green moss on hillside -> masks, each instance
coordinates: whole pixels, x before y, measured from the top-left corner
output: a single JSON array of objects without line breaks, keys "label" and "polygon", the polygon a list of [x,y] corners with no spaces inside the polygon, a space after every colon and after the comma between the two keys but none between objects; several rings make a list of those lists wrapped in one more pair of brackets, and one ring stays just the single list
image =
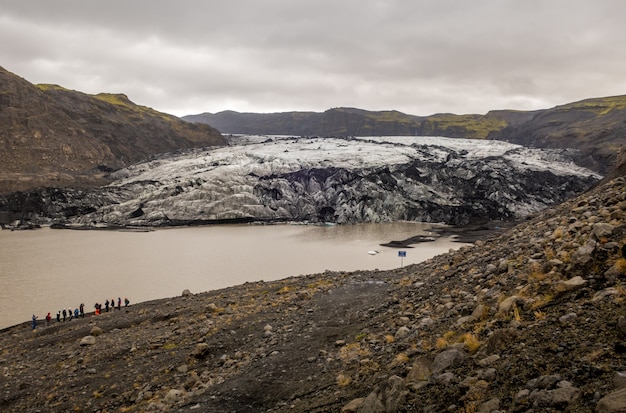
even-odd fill
[{"label": "green moss on hillside", "polygon": [[54,84],[39,84],[35,85],[38,89],[45,92],[51,90],[55,90],[70,91],[70,90],[61,86]]},{"label": "green moss on hillside", "polygon": [[610,97],[589,99],[564,105],[557,108],[564,111],[571,110],[583,110],[590,111],[600,116],[605,115],[614,110],[622,110],[626,109],[626,96],[614,96]]},{"label": "green moss on hillside", "polygon": [[503,119],[494,117],[479,115],[466,115],[444,114],[438,114],[428,117],[425,121],[425,129],[435,134],[454,135],[456,131],[464,131],[464,137],[482,139],[486,138],[491,132],[498,131],[507,126],[507,122]]}]

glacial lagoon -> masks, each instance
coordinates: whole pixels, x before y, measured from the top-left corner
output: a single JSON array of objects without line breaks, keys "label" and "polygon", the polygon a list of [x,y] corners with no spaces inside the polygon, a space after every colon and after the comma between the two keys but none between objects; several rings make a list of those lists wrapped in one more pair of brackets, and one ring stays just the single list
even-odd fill
[{"label": "glacial lagoon", "polygon": [[229,225],[164,229],[142,232],[40,229],[31,231],[0,230],[0,329],[29,320],[34,312],[42,321],[49,311],[54,319],[57,311],[84,303],[87,311],[92,311],[95,302],[128,297],[131,303],[180,295],[184,289],[197,293],[260,280],[268,281],[326,271],[349,271],[361,269],[390,269],[419,262],[463,245],[442,237],[435,241],[413,245],[402,260],[398,255],[398,250],[378,245],[393,240],[401,240],[416,235],[428,235],[429,225],[409,222],[392,223],[325,226],[301,225]]}]

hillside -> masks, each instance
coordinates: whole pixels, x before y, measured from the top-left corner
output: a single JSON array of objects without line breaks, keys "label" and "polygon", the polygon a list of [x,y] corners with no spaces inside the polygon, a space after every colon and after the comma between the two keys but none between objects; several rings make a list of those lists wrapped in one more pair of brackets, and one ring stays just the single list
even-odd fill
[{"label": "hillside", "polygon": [[604,174],[608,173],[616,164],[621,148],[626,147],[626,96],[616,96],[611,97],[588,99],[540,111],[530,119],[518,125],[510,125],[501,130],[492,132],[488,138],[508,141],[526,146],[546,148],[577,148],[582,151],[582,155],[578,161],[580,165],[588,167]]},{"label": "hillside", "polygon": [[4,378],[0,406],[4,412],[55,411],[183,412],[192,410],[212,412],[494,412],[623,412],[626,405],[626,291],[622,283],[626,275],[626,178],[620,177],[561,205],[545,211],[506,232],[419,264],[388,271],[327,272],[271,282],[250,283],[222,290],[192,294],[181,284],[182,296],[139,304],[97,316],[39,326],[33,332],[28,322],[0,332],[0,368]]},{"label": "hillside", "polygon": [[0,193],[46,186],[92,186],[107,182],[106,173],[145,159],[155,154],[187,148],[223,144],[223,138],[217,130],[205,124],[193,124],[146,107],[137,105],[121,94],[106,94],[90,95],[66,89],[56,85],[35,85],[0,67]]},{"label": "hillside", "polygon": [[290,112],[262,114],[258,113],[240,113],[232,111],[226,111],[213,114],[208,113],[185,116],[185,120],[210,124],[225,133],[306,136],[439,136],[465,138],[484,138],[491,132],[500,130],[508,125],[519,123],[531,117],[533,112],[503,111],[494,111],[484,115],[468,115],[438,114],[424,117],[405,114],[397,111],[369,111],[352,108],[333,108],[322,113],[312,112]]}]

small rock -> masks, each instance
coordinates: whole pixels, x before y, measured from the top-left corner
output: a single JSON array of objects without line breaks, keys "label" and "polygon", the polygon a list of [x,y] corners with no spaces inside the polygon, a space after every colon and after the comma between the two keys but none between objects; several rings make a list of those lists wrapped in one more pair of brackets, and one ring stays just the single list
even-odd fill
[{"label": "small rock", "polygon": [[593,302],[600,301],[608,297],[619,294],[619,291],[615,288],[611,288],[611,287],[600,291],[595,294],[594,295],[591,300]]},{"label": "small rock", "polygon": [[507,298],[500,303],[498,307],[498,312],[501,314],[508,314],[510,311],[513,305],[518,301],[519,297],[517,296],[512,296]]},{"label": "small rock", "polygon": [[432,362],[426,357],[421,357],[414,362],[410,370],[405,379],[405,384],[415,389],[417,389],[423,386],[427,383],[430,378],[432,374],[431,366]]},{"label": "small rock", "polygon": [[596,413],[621,413],[626,412],[626,388],[609,394],[600,399],[596,407]]},{"label": "small rock", "polygon": [[188,297],[193,295],[189,289],[185,289],[182,293],[182,297]]},{"label": "small rock", "polygon": [[565,324],[577,318],[577,314],[572,312],[562,316],[558,319],[561,324]]},{"label": "small rock", "polygon": [[478,364],[483,367],[485,367],[500,359],[500,356],[496,354],[493,354],[489,356],[482,359],[478,361]]},{"label": "small rock", "polygon": [[618,328],[620,332],[622,335],[626,335],[626,317],[622,316],[620,316],[618,320]]},{"label": "small rock", "polygon": [[90,335],[82,338],[80,342],[80,346],[85,346],[94,345],[96,344],[96,340],[95,336]]},{"label": "small rock", "polygon": [[591,255],[595,250],[597,246],[597,242],[593,240],[589,240],[586,244],[580,247],[571,257],[572,263],[577,264],[575,263],[585,264],[592,259]]},{"label": "small rock", "polygon": [[451,372],[446,372],[433,377],[433,381],[437,384],[444,385],[449,385],[458,382],[458,379],[456,375]]},{"label": "small rock", "polygon": [[526,389],[521,389],[515,396],[515,403],[518,404],[528,404],[529,400],[530,390]]},{"label": "small rock", "polygon": [[404,317],[399,317],[396,322],[397,325],[404,326],[408,325],[410,322],[410,321],[409,317],[403,316]]},{"label": "small rock", "polygon": [[432,372],[436,374],[459,364],[467,358],[467,355],[463,352],[457,349],[450,349],[443,352],[437,355],[433,361],[432,366]]},{"label": "small rock", "polygon": [[410,334],[410,330],[408,327],[404,326],[403,326],[399,328],[398,329],[394,335],[395,339],[398,339],[406,337]]},{"label": "small rock", "polygon": [[365,398],[356,398],[358,399],[354,399],[344,406],[341,410],[342,413],[356,413],[360,408],[363,404]]},{"label": "small rock", "polygon": [[478,379],[489,381],[489,382],[495,380],[496,376],[496,369],[492,368],[490,368],[483,370],[479,370],[477,371],[477,375]]},{"label": "small rock", "polygon": [[614,229],[614,226],[610,224],[606,223],[597,223],[593,225],[593,227],[592,231],[598,241],[599,239],[607,237],[611,235]]},{"label": "small rock", "polygon": [[198,343],[194,349],[191,354],[191,356],[198,359],[202,358],[206,356],[209,350],[209,345],[206,343]]},{"label": "small rock", "polygon": [[477,411],[477,413],[490,413],[494,411],[499,409],[500,404],[500,400],[497,398],[493,398],[486,402],[482,403],[479,407]]},{"label": "small rock", "polygon": [[616,389],[621,389],[626,388],[626,371],[619,371],[614,373],[613,383]]},{"label": "small rock", "polygon": [[380,413],[385,412],[385,408],[382,401],[382,394],[378,391],[373,391],[364,399],[358,411],[360,413]]},{"label": "small rock", "polygon": [[579,398],[582,392],[577,388],[568,383],[570,385],[563,385],[559,382],[559,388],[550,391],[551,402],[551,406],[559,408],[565,408],[569,404]]},{"label": "small rock", "polygon": [[102,334],[103,332],[103,331],[100,327],[96,326],[95,326],[91,328],[90,334],[95,337],[96,337]]},{"label": "small rock", "polygon": [[581,276],[577,276],[565,281],[560,281],[556,283],[555,287],[556,291],[561,292],[572,291],[580,288],[586,284],[588,280],[584,280]]},{"label": "small rock", "polygon": [[616,262],[604,273],[604,278],[605,278],[610,281],[615,281],[619,279],[623,274],[622,270],[620,265]]},{"label": "small rock", "polygon": [[165,397],[165,402],[169,404],[174,404],[183,400],[185,393],[185,391],[176,389],[173,389],[169,390]]}]

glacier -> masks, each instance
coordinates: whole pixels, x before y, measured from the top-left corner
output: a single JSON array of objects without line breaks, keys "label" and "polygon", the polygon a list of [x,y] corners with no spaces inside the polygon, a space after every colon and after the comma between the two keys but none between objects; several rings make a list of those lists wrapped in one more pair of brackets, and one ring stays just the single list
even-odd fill
[{"label": "glacier", "polygon": [[602,177],[570,161],[571,150],[547,150],[527,148],[506,142],[435,137],[304,137],[235,135],[227,137],[229,145],[217,148],[192,149],[158,156],[115,172],[111,184],[80,195],[64,193],[65,204],[56,208],[63,222],[80,225],[163,226],[245,221],[283,221],[347,223],[401,221],[433,222],[459,225],[490,219],[507,220],[523,218],[550,205],[558,203],[587,189]]}]

